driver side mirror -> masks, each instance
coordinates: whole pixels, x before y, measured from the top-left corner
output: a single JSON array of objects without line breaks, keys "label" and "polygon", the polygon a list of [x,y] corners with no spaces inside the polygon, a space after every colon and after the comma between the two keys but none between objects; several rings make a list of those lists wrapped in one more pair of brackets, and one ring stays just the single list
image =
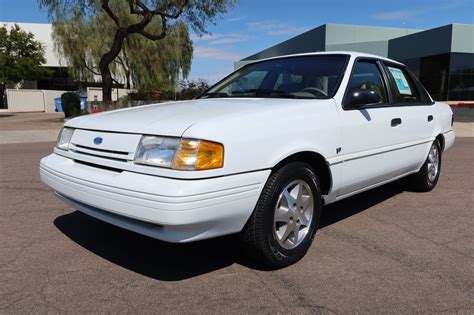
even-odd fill
[{"label": "driver side mirror", "polygon": [[370,104],[376,104],[381,102],[381,97],[377,91],[370,89],[354,89],[349,92],[346,98],[344,104],[344,108],[349,109],[357,109]]}]

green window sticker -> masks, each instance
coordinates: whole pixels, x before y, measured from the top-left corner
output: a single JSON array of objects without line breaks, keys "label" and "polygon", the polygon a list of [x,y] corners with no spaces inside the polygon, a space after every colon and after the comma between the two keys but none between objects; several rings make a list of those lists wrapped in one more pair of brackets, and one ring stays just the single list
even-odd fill
[{"label": "green window sticker", "polygon": [[400,94],[407,95],[412,95],[411,89],[405,76],[401,69],[390,67],[388,67],[388,68],[394,79]]}]

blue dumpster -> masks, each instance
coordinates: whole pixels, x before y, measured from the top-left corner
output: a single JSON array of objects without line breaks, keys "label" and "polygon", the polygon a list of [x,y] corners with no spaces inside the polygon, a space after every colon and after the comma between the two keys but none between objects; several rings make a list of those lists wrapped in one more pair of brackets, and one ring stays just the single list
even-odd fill
[{"label": "blue dumpster", "polygon": [[[59,97],[54,99],[56,108],[58,112],[63,112],[62,106],[61,97]],[[87,99],[87,97],[81,97],[80,100],[80,108],[81,112],[82,112],[86,111]]]},{"label": "blue dumpster", "polygon": [[87,97],[81,97],[80,108],[81,112],[85,112],[86,110],[87,101]]},{"label": "blue dumpster", "polygon": [[61,97],[58,97],[54,99],[56,108],[57,110],[57,112],[63,112],[61,100]]}]

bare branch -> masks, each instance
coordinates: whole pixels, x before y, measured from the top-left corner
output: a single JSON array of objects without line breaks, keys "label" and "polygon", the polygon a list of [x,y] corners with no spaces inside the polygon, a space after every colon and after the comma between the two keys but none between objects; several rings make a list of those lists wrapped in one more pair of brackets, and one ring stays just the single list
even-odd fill
[{"label": "bare branch", "polygon": [[[129,59],[127,55],[126,49],[124,49],[126,48],[122,49],[122,52],[124,57],[123,62],[127,64],[127,68],[130,68]],[[129,41],[125,41],[125,45],[128,47],[129,47],[128,42]]]},{"label": "bare branch", "polygon": [[[181,15],[189,0],[184,0],[183,5],[179,7],[178,12],[172,14],[158,10],[160,9],[151,10],[140,0],[129,1],[130,9],[131,13],[143,15],[143,19],[139,22],[135,24],[129,25],[126,30],[126,34],[134,33],[138,33],[147,38],[154,41],[162,39],[166,37],[167,29],[167,19],[177,19]],[[145,28],[156,15],[160,15],[162,22],[162,30],[161,34],[156,35],[145,31]],[[135,8],[135,5],[139,7],[142,10],[140,11]]]},{"label": "bare branch", "polygon": [[122,66],[125,72],[128,72],[129,70],[127,65],[126,64],[126,63],[123,58],[119,55],[117,56],[117,60],[114,60],[114,62]]},{"label": "bare branch", "polygon": [[144,30],[138,32],[139,34],[147,38],[147,39],[154,40],[152,41],[160,40],[166,37],[166,31],[161,31],[163,32],[157,35],[148,33]]},{"label": "bare branch", "polygon": [[152,13],[148,7],[139,0],[136,1],[137,6],[141,8],[144,11],[141,11],[145,14],[152,14]]},{"label": "bare branch", "polygon": [[100,72],[95,71],[93,66],[88,66],[86,59],[84,56],[79,57],[81,58],[85,68],[91,72],[95,75],[101,75]]},{"label": "bare branch", "polygon": [[137,32],[146,38],[154,41],[159,40],[160,40],[166,37],[167,31],[167,21],[165,17],[161,17],[162,21],[162,28],[161,33],[157,35],[155,34],[151,34],[146,31],[143,29]]},{"label": "bare branch", "polygon": [[134,1],[130,0],[129,1],[130,14],[133,14],[144,15],[144,12],[142,11],[137,10],[134,4]]},{"label": "bare branch", "polygon": [[141,31],[149,24],[153,17],[153,15],[149,14],[144,14],[144,15],[143,19],[139,22],[134,24],[129,25],[125,30],[126,34],[137,33]]},{"label": "bare branch", "polygon": [[114,14],[109,5],[109,0],[102,0],[102,7],[104,11],[105,11],[118,27],[120,27],[120,22],[117,16]]},{"label": "bare branch", "polygon": [[112,81],[116,83],[118,85],[124,85],[122,83],[118,81],[114,78],[112,78]]},{"label": "bare branch", "polygon": [[150,12],[155,15],[159,15],[166,18],[173,19],[177,19],[182,13],[184,9],[187,5],[189,2],[189,0],[184,0],[183,5],[179,7],[179,11],[174,14],[171,14],[163,11],[157,8],[154,10]]}]

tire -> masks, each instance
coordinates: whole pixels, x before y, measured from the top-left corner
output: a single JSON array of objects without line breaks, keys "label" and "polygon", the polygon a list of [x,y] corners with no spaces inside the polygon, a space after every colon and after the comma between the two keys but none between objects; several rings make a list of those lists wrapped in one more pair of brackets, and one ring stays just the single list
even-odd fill
[{"label": "tire", "polygon": [[[321,192],[319,180],[313,169],[308,164],[300,162],[292,162],[273,172],[264,187],[253,213],[241,234],[241,243],[247,253],[258,262],[272,268],[280,268],[288,266],[298,261],[305,255],[311,244],[320,221],[322,205]],[[294,199],[295,195],[300,197]]]},{"label": "tire", "polygon": [[442,151],[441,146],[439,140],[435,140],[432,144],[427,158],[425,162],[419,171],[408,178],[408,183],[410,188],[416,191],[423,192],[428,192],[434,189],[438,181],[441,171]]}]

